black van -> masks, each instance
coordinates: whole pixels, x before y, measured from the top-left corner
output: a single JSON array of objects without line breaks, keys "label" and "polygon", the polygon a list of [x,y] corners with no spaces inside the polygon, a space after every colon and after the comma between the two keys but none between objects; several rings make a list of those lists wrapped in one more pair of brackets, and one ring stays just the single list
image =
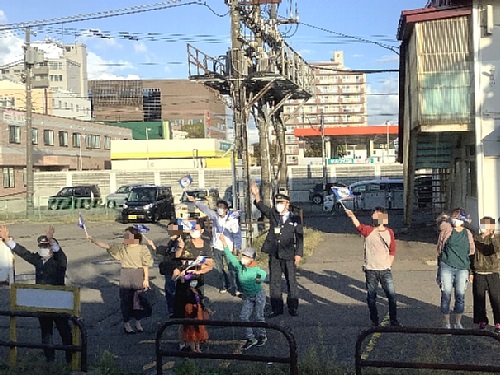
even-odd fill
[{"label": "black van", "polygon": [[102,202],[99,186],[94,184],[95,185],[87,185],[64,187],[54,196],[50,196],[48,200],[48,210],[54,210],[71,208],[76,209],[81,208],[88,209],[99,206]]},{"label": "black van", "polygon": [[172,220],[175,219],[175,210],[173,202],[173,197],[170,186],[144,185],[142,186],[134,187],[129,193],[127,198],[124,203],[121,215],[122,221],[123,223],[127,223],[130,221],[148,221],[154,223],[163,218]]}]

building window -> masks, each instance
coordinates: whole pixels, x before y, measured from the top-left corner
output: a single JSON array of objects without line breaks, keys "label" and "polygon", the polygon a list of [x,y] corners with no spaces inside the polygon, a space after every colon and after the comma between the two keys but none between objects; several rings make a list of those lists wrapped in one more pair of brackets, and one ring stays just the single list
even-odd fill
[{"label": "building window", "polygon": [[6,188],[11,188],[15,187],[15,183],[14,168],[3,168],[3,187]]},{"label": "building window", "polygon": [[52,130],[44,130],[43,136],[44,140],[44,145],[49,146],[53,146],[54,144],[54,131]]},{"label": "building window", "polygon": [[32,128],[32,144],[34,145],[38,145],[38,129],[36,128]]},{"label": "building window", "polygon": [[100,149],[100,135],[93,135],[92,140],[92,148],[96,149]]},{"label": "building window", "polygon": [[11,126],[13,125],[9,126],[9,142],[11,143],[20,144],[21,142],[20,127],[18,126]]},{"label": "building window", "polygon": [[91,135],[86,135],[86,148],[88,149],[92,149],[93,147],[92,148],[93,136]]},{"label": "building window", "polygon": [[81,134],[79,133],[73,133],[72,136],[72,146],[75,148],[79,148],[81,145]]},{"label": "building window", "polygon": [[105,136],[104,139],[104,149],[109,150],[110,150],[111,146],[111,137],[109,136]]},{"label": "building window", "polygon": [[68,146],[68,132],[66,131],[60,131],[58,132],[59,140],[59,146],[66,147]]}]

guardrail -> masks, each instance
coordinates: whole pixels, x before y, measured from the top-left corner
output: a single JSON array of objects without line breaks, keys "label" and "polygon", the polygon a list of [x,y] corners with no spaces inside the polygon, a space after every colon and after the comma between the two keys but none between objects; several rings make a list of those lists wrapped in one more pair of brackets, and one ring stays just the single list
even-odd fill
[{"label": "guardrail", "polygon": [[53,317],[67,318],[71,320],[75,326],[79,327],[80,337],[80,345],[70,345],[48,344],[37,343],[0,340],[0,346],[8,347],[12,349],[15,348],[43,349],[49,349],[69,351],[73,353],[80,352],[80,370],[83,372],[87,372],[87,359],[88,351],[87,332],[83,322],[82,318],[65,313],[44,312],[30,311],[0,311],[0,316],[17,317],[46,317],[55,318]]},{"label": "guardrail", "polygon": [[494,333],[489,331],[460,329],[430,328],[404,327],[391,327],[374,327],[368,330],[361,332],[358,337],[356,343],[355,359],[356,375],[362,375],[362,367],[389,368],[424,369],[447,370],[474,372],[481,372],[500,373],[500,366],[496,366],[467,364],[443,363],[417,362],[391,361],[368,360],[362,358],[361,347],[364,340],[369,336],[375,333],[392,333],[417,334],[467,336],[475,336],[488,337],[494,339],[500,344],[500,335]]},{"label": "guardrail", "polygon": [[[256,362],[269,362],[290,364],[290,375],[298,375],[298,364],[297,347],[295,339],[289,329],[267,323],[255,322],[239,322],[217,321],[204,320],[182,319],[175,319],[164,323],[158,328],[155,343],[157,375],[163,375],[162,368],[163,357],[177,357],[190,358],[211,359],[242,360]],[[163,333],[167,327],[181,324],[227,327],[240,327],[263,328],[280,332],[288,342],[290,355],[286,357],[238,354],[210,353],[185,352],[178,350],[167,350],[161,348],[161,342]]]}]

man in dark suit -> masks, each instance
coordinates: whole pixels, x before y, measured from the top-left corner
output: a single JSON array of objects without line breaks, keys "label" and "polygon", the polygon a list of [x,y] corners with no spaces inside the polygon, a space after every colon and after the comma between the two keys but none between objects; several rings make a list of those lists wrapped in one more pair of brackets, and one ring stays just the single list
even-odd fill
[{"label": "man in dark suit", "polygon": [[290,198],[282,193],[275,196],[275,206],[272,208],[265,205],[261,199],[258,186],[254,183],[251,187],[252,194],[255,196],[255,206],[270,220],[270,229],[261,251],[269,254],[269,275],[270,287],[271,313],[267,316],[270,318],[283,314],[284,306],[282,297],[281,276],[284,273],[288,291],[287,304],[290,316],[298,316],[298,291],[296,277],[296,267],[299,263],[303,255],[303,229],[301,218],[289,211],[290,202]]}]

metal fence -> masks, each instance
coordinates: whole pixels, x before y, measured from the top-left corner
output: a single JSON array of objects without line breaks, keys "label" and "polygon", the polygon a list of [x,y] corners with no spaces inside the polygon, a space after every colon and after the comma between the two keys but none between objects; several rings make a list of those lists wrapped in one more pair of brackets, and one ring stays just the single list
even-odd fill
[{"label": "metal fence", "polygon": [[80,334],[80,345],[70,345],[48,344],[36,343],[30,342],[8,341],[0,340],[0,346],[8,347],[12,349],[15,348],[43,349],[51,349],[65,351],[69,351],[73,353],[80,353],[80,370],[86,372],[88,367],[87,364],[88,348],[87,337],[87,332],[82,319],[66,313],[45,312],[29,311],[0,311],[0,316],[7,316],[12,318],[17,317],[48,317],[53,318],[57,317],[70,319],[74,325],[78,327]]},{"label": "metal fence", "polygon": [[[241,361],[264,362],[268,362],[289,364],[289,371],[290,375],[298,375],[298,361],[296,341],[289,328],[286,328],[271,324],[256,322],[240,322],[218,321],[203,320],[181,319],[175,319],[164,323],[158,328],[155,342],[157,375],[163,375],[162,367],[163,357],[180,357],[187,358],[210,359],[236,360]],[[167,350],[161,347],[163,332],[170,326],[186,324],[200,326],[237,327],[265,328],[267,330],[274,330],[280,332],[288,342],[290,355],[286,357],[238,354],[214,353],[208,353],[186,352],[178,350]]]},{"label": "metal fence", "polygon": [[362,344],[366,338],[376,333],[387,333],[418,334],[456,336],[476,336],[494,339],[500,344],[500,335],[494,333],[489,331],[481,330],[452,329],[438,328],[397,327],[388,327],[374,327],[359,334],[356,343],[355,359],[356,375],[362,375],[362,367],[387,368],[424,369],[461,371],[474,372],[479,372],[500,373],[500,366],[488,365],[463,364],[449,363],[413,362],[383,360],[368,360],[362,358]]}]

